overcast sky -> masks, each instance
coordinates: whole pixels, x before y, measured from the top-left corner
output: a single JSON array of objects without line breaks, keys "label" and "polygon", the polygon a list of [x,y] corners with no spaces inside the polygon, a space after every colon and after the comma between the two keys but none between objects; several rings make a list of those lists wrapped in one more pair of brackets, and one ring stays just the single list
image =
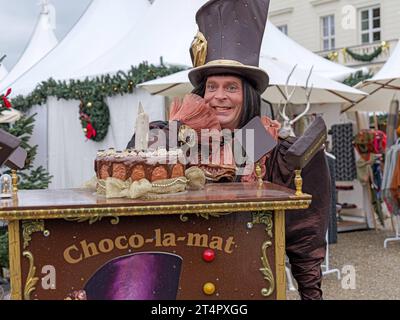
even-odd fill
[{"label": "overcast sky", "polygon": [[[7,55],[6,59],[2,62],[9,72],[21,55],[29,41],[37,21],[41,9],[40,0],[0,0],[0,56]],[[56,36],[59,41],[64,37],[85,11],[91,0],[50,0],[49,3],[54,5],[56,12],[56,28],[55,32]]]}]

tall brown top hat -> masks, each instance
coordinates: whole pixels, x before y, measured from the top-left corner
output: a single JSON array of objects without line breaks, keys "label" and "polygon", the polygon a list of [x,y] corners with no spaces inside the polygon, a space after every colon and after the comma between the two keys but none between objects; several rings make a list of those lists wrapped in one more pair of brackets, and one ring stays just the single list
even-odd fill
[{"label": "tall brown top hat", "polygon": [[189,73],[189,79],[194,86],[198,85],[207,77],[211,75],[221,74],[230,74],[242,76],[248,80],[260,94],[267,88],[269,82],[269,78],[266,72],[259,67],[259,62],[260,50],[267,19],[270,0],[210,0],[200,8],[196,15],[196,20],[199,30],[192,44],[190,51],[194,68]]},{"label": "tall brown top hat", "polygon": [[93,274],[84,287],[88,300],[175,300],[177,295],[181,269],[182,259],[180,256],[164,252],[141,252],[119,257],[108,262]]}]

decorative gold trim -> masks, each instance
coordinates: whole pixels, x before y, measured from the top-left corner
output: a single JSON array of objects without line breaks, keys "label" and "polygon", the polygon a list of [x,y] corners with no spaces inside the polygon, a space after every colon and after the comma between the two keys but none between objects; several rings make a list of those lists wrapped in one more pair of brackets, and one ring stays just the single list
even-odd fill
[{"label": "decorative gold trim", "polygon": [[303,194],[302,190],[303,182],[301,175],[301,170],[295,170],[295,181],[296,191],[295,196],[301,197]]},{"label": "decorative gold trim", "polygon": [[13,195],[15,196],[17,194],[18,190],[18,180],[17,171],[15,170],[11,170],[12,179],[12,183]]},{"label": "decorative gold trim", "polygon": [[259,162],[257,162],[256,165],[256,170],[255,168],[256,175],[258,182],[258,187],[261,188],[264,184],[264,182],[262,178],[262,171],[261,166]]},{"label": "decorative gold trim", "polygon": [[286,300],[286,281],[285,258],[285,210],[276,210],[274,214],[275,230],[275,262],[276,284],[277,288],[276,297],[277,300]]},{"label": "decorative gold trim", "polygon": [[262,260],[263,268],[258,269],[263,273],[265,279],[269,284],[269,288],[262,288],[261,293],[264,297],[268,297],[274,292],[275,288],[275,282],[274,278],[273,273],[269,264],[267,253],[268,248],[272,245],[272,241],[265,241],[263,244],[262,249],[262,253],[263,255],[261,259]]},{"label": "decorative gold trim", "polygon": [[40,278],[36,277],[35,278],[36,268],[34,265],[34,258],[31,252],[27,251],[23,251],[23,256],[27,258],[29,261],[29,270],[24,290],[24,300],[31,300],[30,296],[33,291],[37,289],[35,286],[39,279]]},{"label": "decorative gold trim", "polygon": [[193,148],[197,142],[196,141],[197,136],[196,131],[192,128],[186,125],[182,124],[183,125],[180,125],[178,133],[178,141],[182,143],[187,145],[189,148]]},{"label": "decorative gold trim", "polygon": [[9,250],[10,270],[11,292],[11,300],[22,300],[22,282],[21,267],[20,244],[20,236],[19,221],[11,221],[8,223],[9,241]]},{"label": "decorative gold trim", "polygon": [[[207,220],[211,219],[209,218],[211,217],[216,218],[220,218],[221,216],[225,216],[231,214],[231,212],[227,212],[229,213],[196,213],[194,214],[198,217],[201,217]],[[181,214],[180,216],[180,220],[183,222],[187,222],[189,219],[190,218],[184,215],[186,214]]]},{"label": "decorative gold trim", "polygon": [[304,158],[304,161],[306,161],[314,154],[316,150],[321,148],[324,143],[325,143],[327,139],[327,135],[325,132],[318,140],[318,141],[314,143],[314,144],[307,152]]},{"label": "decorative gold trim", "polygon": [[[66,221],[74,222],[75,221],[79,223],[85,222],[88,221],[90,225],[95,224],[93,223],[103,220],[101,219],[105,217],[105,215],[95,215],[97,216],[87,217],[75,217],[65,218]],[[119,222],[119,217],[117,216],[112,216],[110,222],[113,225],[117,225]]]},{"label": "decorative gold trim", "polygon": [[22,221],[23,237],[24,242],[23,243],[23,249],[25,249],[29,246],[29,242],[32,240],[31,235],[35,232],[44,232],[44,221],[42,220],[33,221],[29,220],[25,220],[27,221]]},{"label": "decorative gold trim", "polygon": [[[274,292],[275,288],[275,281],[273,273],[268,260],[267,252],[268,248],[272,245],[272,241],[266,240],[262,245],[262,255],[261,259],[263,267],[258,270],[263,274],[264,278],[268,284],[267,288],[263,288],[261,291],[262,296],[268,297]],[[265,224],[266,228],[265,230],[269,238],[273,238],[272,230],[273,226],[272,215],[271,213],[263,212],[259,212],[257,213],[253,213],[253,219],[252,224]]]},{"label": "decorative gold trim", "polygon": [[126,216],[159,215],[184,214],[207,213],[237,212],[256,211],[303,209],[308,208],[311,202],[311,196],[305,195],[303,199],[298,199],[278,201],[242,202],[221,203],[199,204],[154,205],[121,207],[76,208],[63,208],[49,209],[27,210],[22,210],[0,211],[0,220],[6,220],[10,221],[28,219],[45,219],[68,218],[79,218],[99,216],[105,217]]},{"label": "decorative gold trim", "polygon": [[269,211],[265,212],[259,212],[253,213],[253,217],[252,224],[264,224],[266,225],[266,229],[267,235],[271,238],[273,237],[272,230],[273,226],[272,217],[272,213],[271,211],[267,212]]},{"label": "decorative gold trim", "polygon": [[194,38],[194,39],[191,44],[191,52],[193,65],[194,67],[198,67],[204,65],[206,60],[208,44],[206,39],[204,35],[199,31],[198,31]]}]

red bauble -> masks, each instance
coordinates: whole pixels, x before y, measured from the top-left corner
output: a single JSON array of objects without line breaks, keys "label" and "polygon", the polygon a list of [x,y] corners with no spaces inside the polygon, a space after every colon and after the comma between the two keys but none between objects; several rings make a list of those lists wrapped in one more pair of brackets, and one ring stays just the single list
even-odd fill
[{"label": "red bauble", "polygon": [[203,260],[207,262],[212,262],[215,258],[215,254],[214,250],[210,249],[206,249],[205,251],[204,249],[203,256]]}]

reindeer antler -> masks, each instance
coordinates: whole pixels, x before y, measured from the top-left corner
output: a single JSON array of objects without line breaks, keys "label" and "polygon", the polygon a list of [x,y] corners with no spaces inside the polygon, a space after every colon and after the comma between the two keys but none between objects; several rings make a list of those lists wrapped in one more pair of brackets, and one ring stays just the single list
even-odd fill
[{"label": "reindeer antler", "polygon": [[292,125],[305,115],[309,110],[311,105],[310,100],[313,88],[313,84],[309,89],[309,81],[311,77],[313,69],[313,65],[310,70],[309,74],[307,78],[305,90],[306,100],[306,107],[304,111],[292,120],[290,122],[291,126]]},{"label": "reindeer antler", "polygon": [[289,121],[290,119],[286,114],[286,108],[287,106],[290,102],[296,90],[296,85],[290,92],[289,89],[289,82],[294,72],[297,67],[297,64],[296,64],[291,71],[288,76],[286,81],[284,89],[285,93],[284,92],[286,102],[285,102],[282,111],[281,108],[281,103],[279,103],[278,108],[279,112],[281,116],[284,120]]}]

